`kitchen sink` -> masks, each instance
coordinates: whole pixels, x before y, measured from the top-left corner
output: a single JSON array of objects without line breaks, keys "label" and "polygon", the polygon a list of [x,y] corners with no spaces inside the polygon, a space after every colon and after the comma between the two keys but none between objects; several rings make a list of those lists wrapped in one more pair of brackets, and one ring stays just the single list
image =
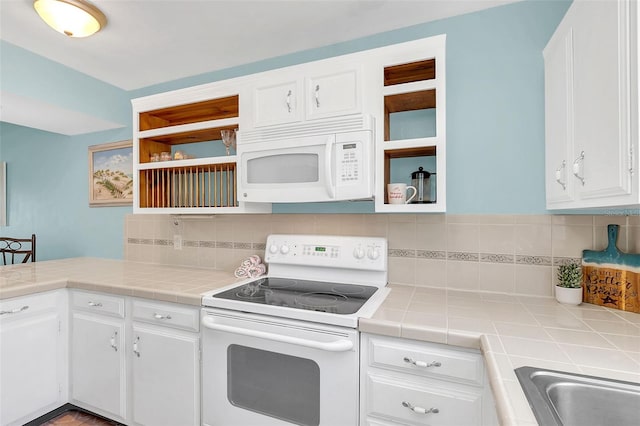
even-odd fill
[{"label": "kitchen sink", "polygon": [[636,383],[531,367],[526,366],[515,369],[516,374],[537,420],[539,424],[544,426],[553,425],[597,426],[606,425],[624,426],[622,425],[637,426],[640,422],[640,383]]}]

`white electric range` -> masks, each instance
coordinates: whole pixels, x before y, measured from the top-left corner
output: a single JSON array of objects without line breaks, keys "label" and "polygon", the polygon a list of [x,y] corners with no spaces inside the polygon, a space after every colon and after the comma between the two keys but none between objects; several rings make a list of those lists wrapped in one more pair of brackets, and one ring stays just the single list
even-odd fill
[{"label": "white electric range", "polygon": [[286,425],[321,426],[352,426],[358,424],[359,335],[356,329],[359,317],[370,317],[387,296],[387,241],[383,238],[309,235],[278,235],[268,236],[264,259],[270,268],[266,276],[247,280],[207,293],[203,298],[202,323],[203,329],[203,421],[205,425],[223,424],[227,426],[282,426]]}]

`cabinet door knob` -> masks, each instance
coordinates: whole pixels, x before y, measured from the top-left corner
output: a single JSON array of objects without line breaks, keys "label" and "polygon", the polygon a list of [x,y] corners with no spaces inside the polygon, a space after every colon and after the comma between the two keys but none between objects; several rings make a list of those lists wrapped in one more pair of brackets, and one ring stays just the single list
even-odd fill
[{"label": "cabinet door knob", "polygon": [[442,365],[441,362],[435,361],[433,361],[429,363],[423,361],[415,360],[409,357],[404,357],[404,362],[414,365],[417,367],[426,368],[435,367],[439,367]]},{"label": "cabinet door knob", "polygon": [[418,414],[431,414],[431,413],[435,414],[439,413],[439,409],[437,408],[433,408],[433,407],[428,409],[422,408],[424,407],[415,406],[409,402],[403,401],[401,406],[405,407]]}]

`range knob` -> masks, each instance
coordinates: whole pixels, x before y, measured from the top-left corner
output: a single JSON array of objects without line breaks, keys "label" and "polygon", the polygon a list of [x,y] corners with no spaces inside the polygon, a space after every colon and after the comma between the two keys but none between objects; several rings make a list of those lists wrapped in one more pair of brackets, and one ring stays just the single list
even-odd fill
[{"label": "range knob", "polygon": [[380,250],[376,247],[370,247],[367,253],[368,258],[372,260],[375,260],[379,258],[380,256]]},{"label": "range knob", "polygon": [[278,252],[278,248],[277,245],[273,244],[269,247],[269,252],[272,254],[276,254]]},{"label": "range knob", "polygon": [[365,251],[361,247],[357,247],[356,249],[355,247],[353,254],[356,259],[363,259],[365,255]]},{"label": "range knob", "polygon": [[280,247],[280,251],[282,254],[286,254],[288,253],[290,249],[289,250],[289,246],[285,245],[283,245]]}]

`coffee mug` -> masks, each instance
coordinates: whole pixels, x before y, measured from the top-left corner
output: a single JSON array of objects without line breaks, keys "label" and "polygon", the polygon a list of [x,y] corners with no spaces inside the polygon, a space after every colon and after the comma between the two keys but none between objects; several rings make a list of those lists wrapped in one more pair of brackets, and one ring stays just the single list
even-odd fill
[{"label": "coffee mug", "polygon": [[[410,186],[403,183],[392,183],[387,185],[388,199],[388,204],[405,204],[410,202],[416,195],[417,190],[414,186]],[[407,191],[408,189],[413,191],[412,195],[407,199]]]}]

